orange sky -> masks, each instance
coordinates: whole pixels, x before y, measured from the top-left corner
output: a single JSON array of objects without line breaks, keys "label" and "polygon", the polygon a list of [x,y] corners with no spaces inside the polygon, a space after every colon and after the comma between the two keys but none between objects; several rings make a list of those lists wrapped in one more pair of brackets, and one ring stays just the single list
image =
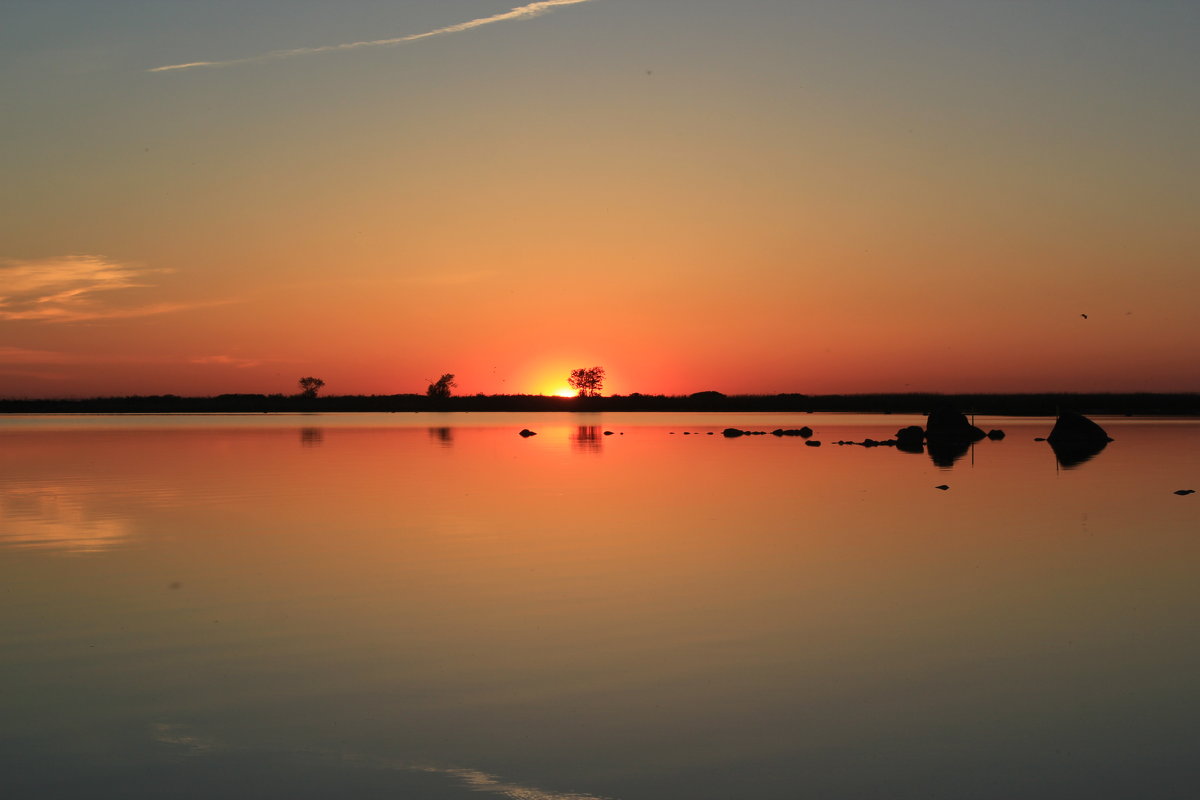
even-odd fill
[{"label": "orange sky", "polygon": [[[1187,32],[1200,26],[1200,9],[1162,1],[1129,8],[1067,0],[1049,10],[1021,4],[783,4],[754,0],[731,9],[696,3],[586,0],[510,16],[507,3],[287,3],[265,0],[235,9],[114,1],[101,10],[79,0],[22,6],[0,33],[7,189],[0,201],[0,396],[293,391],[300,375],[323,376],[327,393],[417,393],[444,371],[457,374],[460,393],[557,392],[573,367],[605,365],[606,393],[1123,390],[1199,390],[1195,200],[1200,111],[1192,100],[1200,59]],[[234,63],[152,71],[197,61]]]}]

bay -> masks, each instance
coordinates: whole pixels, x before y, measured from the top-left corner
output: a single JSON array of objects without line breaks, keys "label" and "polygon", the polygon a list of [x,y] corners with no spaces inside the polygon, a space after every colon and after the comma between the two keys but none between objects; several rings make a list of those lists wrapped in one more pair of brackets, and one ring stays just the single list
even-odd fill
[{"label": "bay", "polygon": [[[1173,494],[1196,486],[1200,424],[1193,420],[1099,419],[1115,440],[1093,458],[1066,468],[1043,441],[1052,419],[977,419],[979,427],[1005,429],[1005,439],[980,442],[954,459],[835,442],[886,439],[921,417],[820,414],[351,414],[345,415],[33,416],[0,418],[0,770],[8,797],[255,797],[576,798],[949,798],[1193,796],[1200,675],[1197,496]],[[724,427],[758,431],[812,426],[819,448],[797,437],[722,437]]]}]

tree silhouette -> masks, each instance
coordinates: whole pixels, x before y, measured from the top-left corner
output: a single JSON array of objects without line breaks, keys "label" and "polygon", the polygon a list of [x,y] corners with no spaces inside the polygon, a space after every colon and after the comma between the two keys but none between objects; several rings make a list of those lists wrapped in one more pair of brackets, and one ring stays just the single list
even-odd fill
[{"label": "tree silhouette", "polygon": [[299,379],[298,383],[301,390],[300,395],[302,397],[312,399],[316,398],[319,391],[326,383],[322,379],[310,376]]},{"label": "tree silhouette", "polygon": [[435,399],[448,399],[451,395],[451,389],[457,386],[452,373],[448,373],[442,375],[437,381],[429,384],[426,393],[428,397]]},{"label": "tree silhouette", "polygon": [[605,374],[604,367],[595,366],[591,368],[580,368],[572,371],[568,381],[571,388],[577,391],[579,397],[593,397],[600,396]]}]

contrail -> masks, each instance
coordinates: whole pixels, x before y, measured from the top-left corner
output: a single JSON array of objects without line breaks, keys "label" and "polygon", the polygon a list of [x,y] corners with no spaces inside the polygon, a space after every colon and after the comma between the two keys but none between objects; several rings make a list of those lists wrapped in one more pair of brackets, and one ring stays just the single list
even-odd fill
[{"label": "contrail", "polygon": [[526,19],[541,15],[561,6],[580,4],[591,0],[542,0],[513,8],[506,12],[445,27],[422,33],[386,39],[353,42],[333,45],[273,51],[256,56],[219,61],[198,61],[150,68],[147,72],[163,72],[205,67],[221,67],[253,62],[338,51],[343,51],[370,47],[389,46],[442,35],[457,33],[497,22]]}]

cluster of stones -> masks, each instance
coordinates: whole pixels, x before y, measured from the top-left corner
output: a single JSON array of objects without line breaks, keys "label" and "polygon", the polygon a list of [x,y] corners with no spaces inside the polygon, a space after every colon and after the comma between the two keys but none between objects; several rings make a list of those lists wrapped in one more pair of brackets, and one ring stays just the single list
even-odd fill
[{"label": "cluster of stones", "polygon": [[[790,436],[808,439],[813,435],[812,429],[807,426],[797,429],[775,429],[769,434],[779,437]],[[763,431],[752,431],[733,428],[727,428],[721,433],[727,438],[736,438],[742,436],[750,436],[765,435],[769,432]]]},{"label": "cluster of stones", "polygon": [[876,440],[867,438],[860,442],[841,440],[833,442],[832,444],[842,446],[849,445],[853,445],[865,447],[877,447],[882,446],[886,447],[891,446],[897,446],[901,443],[898,439]]}]

